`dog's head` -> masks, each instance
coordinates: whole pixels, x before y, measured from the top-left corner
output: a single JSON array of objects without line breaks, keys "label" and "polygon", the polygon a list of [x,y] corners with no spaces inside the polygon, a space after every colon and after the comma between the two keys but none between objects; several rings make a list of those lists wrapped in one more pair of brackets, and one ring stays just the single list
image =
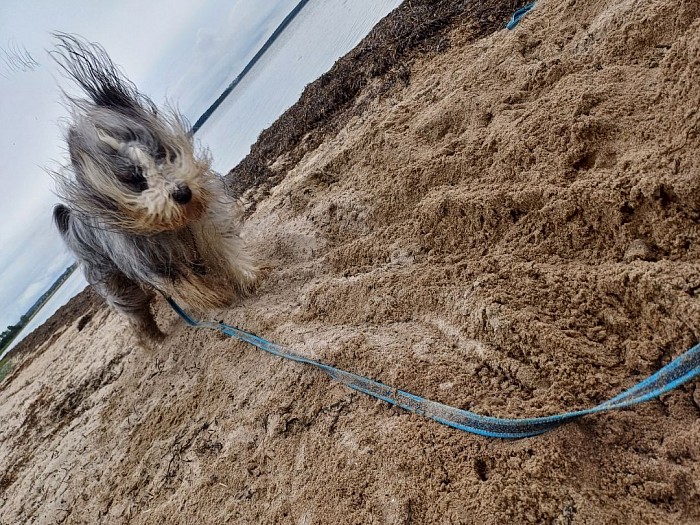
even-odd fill
[{"label": "dog's head", "polygon": [[105,227],[141,234],[148,234],[176,230],[201,217],[211,196],[207,183],[210,170],[210,160],[207,154],[198,152],[181,116],[174,110],[162,111],[119,72],[102,47],[84,42],[70,34],[55,34],[59,41],[54,57],[67,73],[85,92],[86,98],[66,97],[71,108],[72,120],[66,133],[71,166],[57,177],[59,194],[74,211],[96,219]]}]

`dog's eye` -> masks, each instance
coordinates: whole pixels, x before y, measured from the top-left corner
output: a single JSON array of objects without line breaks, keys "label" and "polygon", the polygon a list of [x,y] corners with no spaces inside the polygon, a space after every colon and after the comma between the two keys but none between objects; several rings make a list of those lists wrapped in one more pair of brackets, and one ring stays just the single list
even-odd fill
[{"label": "dog's eye", "polygon": [[140,193],[148,189],[148,185],[146,180],[143,174],[142,168],[138,166],[131,166],[122,176],[122,180],[132,189]]},{"label": "dog's eye", "polygon": [[156,163],[160,164],[164,162],[166,159],[167,155],[167,151],[165,147],[161,145],[158,145],[156,150],[155,153],[154,160],[155,158]]}]

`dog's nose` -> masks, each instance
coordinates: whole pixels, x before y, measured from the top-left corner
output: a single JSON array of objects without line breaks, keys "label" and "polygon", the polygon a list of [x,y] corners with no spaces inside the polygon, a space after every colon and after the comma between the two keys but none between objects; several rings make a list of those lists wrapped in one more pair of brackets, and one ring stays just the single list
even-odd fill
[{"label": "dog's nose", "polygon": [[188,186],[182,185],[177,188],[172,194],[173,200],[179,204],[187,204],[191,200],[192,196],[192,192]]}]

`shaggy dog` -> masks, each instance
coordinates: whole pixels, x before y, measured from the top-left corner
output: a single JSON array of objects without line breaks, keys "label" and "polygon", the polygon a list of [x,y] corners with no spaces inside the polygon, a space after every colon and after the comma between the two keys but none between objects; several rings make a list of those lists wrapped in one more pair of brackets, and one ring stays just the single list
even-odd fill
[{"label": "shaggy dog", "polygon": [[197,151],[183,117],[173,110],[162,111],[119,72],[102,47],[66,34],[55,34],[59,41],[54,58],[83,91],[86,98],[67,97],[71,112],[71,121],[66,135],[70,164],[55,174],[58,195],[65,202],[54,207],[53,217],[63,239],[80,263],[86,278],[113,308],[128,318],[142,344],[147,345],[164,337],[154,320],[149,306],[155,290],[202,311],[227,306],[253,287],[260,273],[258,266],[240,238],[241,206],[226,193],[224,181],[211,170],[208,152]]}]

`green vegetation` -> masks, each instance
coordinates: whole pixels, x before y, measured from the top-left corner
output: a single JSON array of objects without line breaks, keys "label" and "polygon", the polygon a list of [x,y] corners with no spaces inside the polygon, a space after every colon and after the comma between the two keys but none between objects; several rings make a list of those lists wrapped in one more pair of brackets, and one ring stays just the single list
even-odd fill
[{"label": "green vegetation", "polygon": [[14,369],[15,365],[15,360],[6,356],[6,357],[0,360],[0,382],[3,381],[6,376]]}]

